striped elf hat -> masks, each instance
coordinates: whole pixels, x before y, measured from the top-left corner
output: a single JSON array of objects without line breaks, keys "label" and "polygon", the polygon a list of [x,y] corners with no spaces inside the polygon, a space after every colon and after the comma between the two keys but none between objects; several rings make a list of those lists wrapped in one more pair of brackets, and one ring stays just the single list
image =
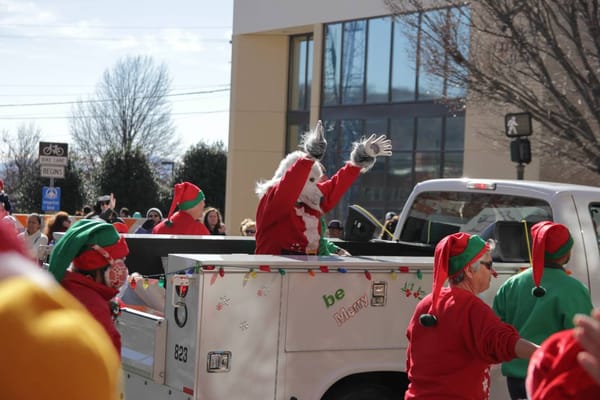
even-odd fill
[{"label": "striped elf hat", "polygon": [[532,240],[532,262],[533,276],[535,287],[532,291],[532,294],[537,297],[541,297],[545,295],[546,289],[541,286],[542,277],[546,261],[555,261],[567,255],[573,246],[573,240],[568,230],[564,225],[550,221],[543,221],[536,224],[531,228]]}]

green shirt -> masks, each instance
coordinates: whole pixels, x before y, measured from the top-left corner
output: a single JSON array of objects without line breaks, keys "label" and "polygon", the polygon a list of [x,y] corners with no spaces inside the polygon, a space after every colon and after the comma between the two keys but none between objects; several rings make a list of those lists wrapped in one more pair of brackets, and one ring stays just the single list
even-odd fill
[{"label": "green shirt", "polygon": [[[508,279],[499,289],[494,299],[493,308],[501,320],[514,326],[522,337],[535,343],[540,344],[553,333],[573,327],[573,318],[576,313],[589,314],[593,307],[588,289],[579,281],[571,277],[561,268],[555,268],[545,267],[540,285],[546,289],[545,295],[538,298],[531,293],[534,286],[532,267]],[[529,360],[515,359],[502,365],[502,372],[505,376],[525,379]]]}]

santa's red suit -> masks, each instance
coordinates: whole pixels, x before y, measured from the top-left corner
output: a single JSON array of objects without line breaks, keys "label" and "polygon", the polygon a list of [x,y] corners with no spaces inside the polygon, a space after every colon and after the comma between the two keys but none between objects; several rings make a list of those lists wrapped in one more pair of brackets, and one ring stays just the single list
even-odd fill
[{"label": "santa's red suit", "polygon": [[[320,220],[321,212],[297,202],[315,161],[307,158],[300,158],[285,172],[280,181],[268,189],[259,202],[256,217],[257,230],[256,237],[256,254],[317,254],[321,232]],[[320,207],[324,214],[334,207],[360,174],[361,168],[348,162],[331,179],[320,181],[317,185],[323,196]]]},{"label": "santa's red suit", "polygon": [[163,220],[153,228],[152,233],[155,234],[188,235],[210,235],[210,233],[206,227],[202,222],[194,220],[190,214],[184,211],[177,211],[171,218],[172,223],[170,226],[167,218]]}]

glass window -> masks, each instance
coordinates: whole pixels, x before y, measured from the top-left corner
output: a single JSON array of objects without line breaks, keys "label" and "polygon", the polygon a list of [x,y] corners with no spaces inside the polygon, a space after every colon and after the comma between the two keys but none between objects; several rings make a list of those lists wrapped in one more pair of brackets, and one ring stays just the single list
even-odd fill
[{"label": "glass window", "polygon": [[340,87],[341,67],[341,57],[342,23],[326,25],[325,30],[324,60],[323,75],[323,98],[322,100],[324,105],[332,105],[340,103],[340,96],[339,91]]},{"label": "glass window", "polygon": [[440,117],[417,118],[417,127],[416,150],[441,150],[442,128],[442,118]]},{"label": "glass window", "polygon": [[413,147],[414,139],[414,118],[410,117],[405,118],[393,119],[391,121],[391,130],[390,135],[392,141],[393,151],[402,150],[408,150],[412,151]]},{"label": "glass window", "polygon": [[414,40],[417,36],[416,33],[411,34],[407,34],[404,27],[400,28],[400,22],[394,21],[393,48],[392,71],[392,102],[398,102],[415,101],[416,71],[416,59],[414,49]]},{"label": "glass window", "polygon": [[428,39],[435,36],[435,34],[428,25],[433,23],[436,27],[442,24],[446,25],[446,19],[447,9],[426,12],[427,16],[423,16],[421,23],[421,31],[419,37],[419,69],[418,100],[428,100],[442,98],[444,93],[444,80],[439,76],[429,71],[428,66],[437,64],[429,62],[430,57],[444,57],[444,53],[440,54],[442,46]]},{"label": "glass window", "polygon": [[464,150],[464,139],[465,123],[464,116],[456,116],[454,117],[447,117],[446,122],[445,150]]},{"label": "glass window", "polygon": [[443,177],[446,178],[457,178],[462,177],[463,173],[463,161],[464,157],[463,152],[446,152],[444,154]]},{"label": "glass window", "polygon": [[342,85],[342,102],[345,104],[355,104],[363,102],[363,94],[365,66],[365,56],[366,20],[354,21],[344,23],[343,54],[343,61],[341,81]]},{"label": "glass window", "polygon": [[306,37],[302,36],[303,37],[292,37],[291,42],[290,73],[289,82],[290,86],[288,98],[289,102],[288,106],[290,110],[303,110],[307,108],[306,90],[307,84],[306,78],[307,60],[307,42]]},{"label": "glass window", "polygon": [[[450,26],[456,27],[455,36],[455,40],[458,46],[458,51],[462,54],[465,59],[469,59],[470,31],[469,23],[470,19],[470,7],[461,7],[459,8],[451,8],[449,12],[449,17],[451,20]],[[452,98],[462,98],[466,96],[466,88],[464,85],[468,71],[463,67],[458,65],[450,58],[448,59],[450,72],[447,81],[447,97]]]},{"label": "glass window", "polygon": [[388,102],[391,43],[391,17],[382,18],[370,19],[368,23],[369,28],[368,33],[367,64],[366,87],[367,92],[366,99],[366,103],[381,103]]},{"label": "glass window", "polygon": [[419,182],[430,179],[435,179],[441,177],[440,169],[441,163],[441,154],[438,152],[415,152],[415,181]]}]

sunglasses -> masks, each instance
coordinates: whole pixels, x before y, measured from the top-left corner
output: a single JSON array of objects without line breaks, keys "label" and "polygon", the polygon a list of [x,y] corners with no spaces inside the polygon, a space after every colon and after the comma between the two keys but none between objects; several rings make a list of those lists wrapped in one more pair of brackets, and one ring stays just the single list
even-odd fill
[{"label": "sunglasses", "polygon": [[245,233],[250,234],[254,234],[257,232],[254,230],[246,230]]},{"label": "sunglasses", "polygon": [[484,265],[487,269],[491,271],[492,270],[493,262],[491,261],[480,261],[480,264]]},{"label": "sunglasses", "polygon": [[160,216],[156,214],[151,214],[150,213],[149,218],[160,218]]}]

